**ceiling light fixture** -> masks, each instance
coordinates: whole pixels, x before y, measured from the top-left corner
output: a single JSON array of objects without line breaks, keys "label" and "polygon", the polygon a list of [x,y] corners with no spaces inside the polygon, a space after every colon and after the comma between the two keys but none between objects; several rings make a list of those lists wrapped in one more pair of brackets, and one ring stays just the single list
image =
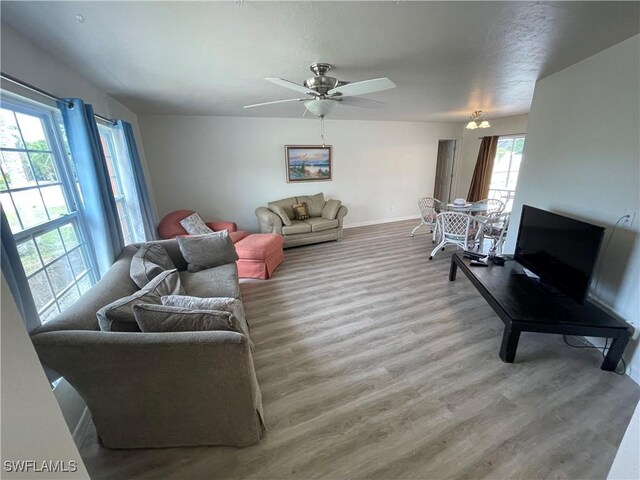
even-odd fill
[{"label": "ceiling light fixture", "polygon": [[486,113],[481,110],[473,112],[470,117],[470,120],[465,127],[467,129],[485,128],[489,128],[490,124],[486,117]]},{"label": "ceiling light fixture", "polygon": [[314,100],[305,101],[304,105],[308,111],[318,117],[323,117],[331,113],[337,104],[338,102],[334,100],[322,99],[314,99]]}]

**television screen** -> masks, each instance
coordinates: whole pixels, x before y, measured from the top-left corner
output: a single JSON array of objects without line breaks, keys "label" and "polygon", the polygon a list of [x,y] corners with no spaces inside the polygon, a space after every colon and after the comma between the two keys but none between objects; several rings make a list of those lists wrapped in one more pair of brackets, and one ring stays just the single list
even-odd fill
[{"label": "television screen", "polygon": [[553,287],[581,304],[585,299],[604,233],[604,228],[529,206],[524,204],[522,212],[514,257],[520,264],[540,277],[540,281]]}]

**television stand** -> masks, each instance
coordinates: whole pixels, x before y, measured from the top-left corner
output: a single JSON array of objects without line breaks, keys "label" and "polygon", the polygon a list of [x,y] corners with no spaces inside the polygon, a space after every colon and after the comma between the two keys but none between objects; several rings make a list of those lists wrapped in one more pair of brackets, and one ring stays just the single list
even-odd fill
[{"label": "television stand", "polygon": [[624,322],[615,318],[591,302],[587,301],[581,305],[568,297],[555,295],[542,291],[520,276],[523,268],[517,261],[510,261],[501,266],[491,265],[481,268],[469,266],[470,261],[463,258],[459,252],[452,255],[449,277],[450,281],[455,281],[458,267],[464,273],[505,324],[499,356],[505,362],[510,363],[514,362],[521,332],[531,332],[613,338],[612,343],[601,366],[602,370],[615,371],[632,334],[632,328]]}]

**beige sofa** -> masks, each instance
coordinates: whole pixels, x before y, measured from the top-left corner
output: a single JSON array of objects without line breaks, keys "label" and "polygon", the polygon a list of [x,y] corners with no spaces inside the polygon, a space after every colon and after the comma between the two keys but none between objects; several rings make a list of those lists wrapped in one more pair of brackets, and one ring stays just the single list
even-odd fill
[{"label": "beige sofa", "polygon": [[[112,448],[136,448],[215,445],[246,446],[259,441],[264,429],[262,400],[254,368],[249,338],[243,334],[230,331],[212,331],[149,333],[137,331],[101,331],[96,316],[99,309],[115,300],[132,294],[139,289],[130,277],[130,263],[140,245],[129,245],[99,282],[63,313],[32,332],[32,341],[41,360],[51,377],[63,376],[77,391],[85,401],[103,445]],[[166,249],[179,272],[186,295],[201,297],[225,297],[241,299],[236,263],[231,263],[193,273],[187,271],[187,264],[180,251],[177,240],[157,241]]]},{"label": "beige sofa", "polygon": [[[334,200],[325,201],[324,196],[321,192],[319,195],[291,197],[271,202],[265,207],[259,207],[255,212],[258,220],[261,233],[277,234],[284,236],[284,248],[330,241],[341,240],[343,236],[343,220],[348,212],[347,207]],[[304,220],[295,220],[293,204],[307,203],[310,217]]]}]

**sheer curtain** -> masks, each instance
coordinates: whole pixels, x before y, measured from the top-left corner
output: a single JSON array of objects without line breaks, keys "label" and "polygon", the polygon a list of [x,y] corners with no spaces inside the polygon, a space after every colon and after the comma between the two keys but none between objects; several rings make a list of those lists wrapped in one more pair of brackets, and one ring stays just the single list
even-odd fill
[{"label": "sheer curtain", "polygon": [[76,168],[78,180],[83,200],[83,213],[87,222],[100,276],[104,275],[112,265],[124,246],[123,234],[119,222],[116,204],[113,193],[97,126],[95,122],[93,108],[79,99],[65,99],[57,104],[61,111],[72,157]]},{"label": "sheer curtain", "polygon": [[468,202],[474,202],[486,199],[488,196],[490,187],[494,161],[496,155],[499,136],[485,136],[482,140],[470,187],[467,197]]}]

